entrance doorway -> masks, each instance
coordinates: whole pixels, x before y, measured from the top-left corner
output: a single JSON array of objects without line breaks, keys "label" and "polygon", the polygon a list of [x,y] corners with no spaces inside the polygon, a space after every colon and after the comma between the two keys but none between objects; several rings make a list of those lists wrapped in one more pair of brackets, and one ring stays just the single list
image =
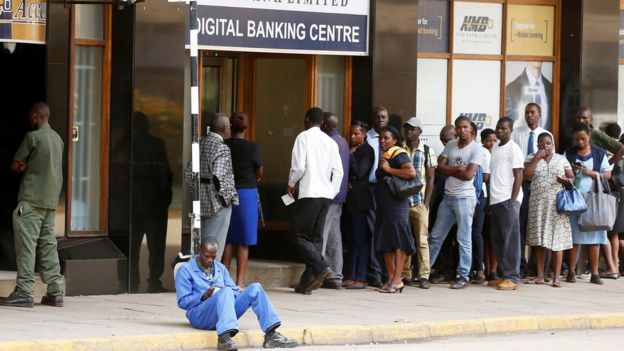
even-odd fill
[{"label": "entrance doorway", "polygon": [[10,53],[6,50],[0,51],[0,67],[2,67],[0,90],[0,246],[0,270],[15,270],[15,258],[13,240],[12,213],[17,204],[17,197],[21,177],[10,170],[10,164],[24,136],[30,129],[28,118],[28,112],[33,103],[45,100],[45,83],[46,49],[45,45],[25,44],[17,44],[14,52]]}]

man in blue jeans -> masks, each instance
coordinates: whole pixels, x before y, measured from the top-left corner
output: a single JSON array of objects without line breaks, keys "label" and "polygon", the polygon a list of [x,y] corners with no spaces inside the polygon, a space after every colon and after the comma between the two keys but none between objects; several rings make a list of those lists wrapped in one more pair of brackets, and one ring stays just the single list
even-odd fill
[{"label": "man in blue jeans", "polygon": [[440,156],[437,172],[448,177],[445,186],[444,198],[439,208],[435,224],[429,238],[429,247],[431,266],[435,263],[443,242],[452,226],[457,223],[457,240],[459,248],[459,262],[455,279],[450,285],[450,289],[462,289],[469,283],[468,277],[472,261],[472,247],[471,232],[474,210],[477,201],[473,181],[478,168],[482,162],[482,155],[479,144],[472,137],[472,128],[470,119],[465,116],[459,116],[454,123],[458,139],[449,142]]}]

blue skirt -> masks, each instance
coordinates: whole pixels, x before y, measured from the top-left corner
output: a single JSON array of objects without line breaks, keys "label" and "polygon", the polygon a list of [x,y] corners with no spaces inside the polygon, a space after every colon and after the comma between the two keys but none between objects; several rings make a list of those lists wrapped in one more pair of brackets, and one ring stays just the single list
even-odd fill
[{"label": "blue skirt", "polygon": [[569,215],[569,219],[572,232],[573,244],[607,244],[607,231],[600,231],[584,232],[580,231],[578,224],[578,215]]},{"label": "blue skirt", "polygon": [[257,188],[252,188],[250,189],[236,189],[239,197],[239,205],[233,205],[231,219],[226,243],[251,246],[257,243],[258,206],[258,193]]}]

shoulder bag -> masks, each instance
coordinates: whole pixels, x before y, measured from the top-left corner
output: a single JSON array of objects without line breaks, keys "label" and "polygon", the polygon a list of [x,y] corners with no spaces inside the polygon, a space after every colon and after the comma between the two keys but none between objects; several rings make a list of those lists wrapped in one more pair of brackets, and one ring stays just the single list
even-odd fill
[{"label": "shoulder bag", "polygon": [[595,187],[592,187],[592,191],[585,196],[587,207],[587,211],[582,214],[579,218],[578,223],[580,231],[584,232],[608,230],[611,230],[616,220],[617,208],[617,200],[615,196],[611,194],[611,190],[607,182],[600,174],[594,182]]},{"label": "shoulder bag", "polygon": [[[403,200],[421,191],[423,186],[423,184],[418,176],[410,179],[406,179],[392,175],[383,178],[383,180],[386,184],[390,192],[395,199],[399,200]],[[396,156],[396,152],[390,157],[393,158]]]}]

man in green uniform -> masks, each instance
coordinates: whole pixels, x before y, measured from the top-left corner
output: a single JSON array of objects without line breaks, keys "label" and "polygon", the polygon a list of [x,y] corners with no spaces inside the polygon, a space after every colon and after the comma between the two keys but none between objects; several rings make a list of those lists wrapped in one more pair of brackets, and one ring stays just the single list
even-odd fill
[{"label": "man in green uniform", "polygon": [[33,307],[35,257],[37,257],[41,280],[48,285],[46,295],[42,299],[41,304],[61,307],[63,303],[63,279],[60,272],[56,238],[53,231],[55,214],[63,181],[62,166],[63,141],[57,133],[51,129],[48,123],[50,111],[46,103],[39,102],[32,107],[29,114],[30,124],[37,130],[27,133],[17,152],[11,165],[12,170],[23,174],[18,197],[18,205],[13,214],[13,222],[15,241],[15,250],[17,258],[17,285],[14,292],[0,302],[2,306]]},{"label": "man in green uniform", "polygon": [[592,124],[593,116],[592,110],[586,106],[582,106],[579,110],[576,117],[578,122],[582,123],[588,126],[590,130],[590,143],[603,148],[607,150],[614,155],[609,159],[609,163],[612,164],[624,156],[624,145],[620,143],[616,140],[610,137],[605,133],[598,129],[593,128]]}]

